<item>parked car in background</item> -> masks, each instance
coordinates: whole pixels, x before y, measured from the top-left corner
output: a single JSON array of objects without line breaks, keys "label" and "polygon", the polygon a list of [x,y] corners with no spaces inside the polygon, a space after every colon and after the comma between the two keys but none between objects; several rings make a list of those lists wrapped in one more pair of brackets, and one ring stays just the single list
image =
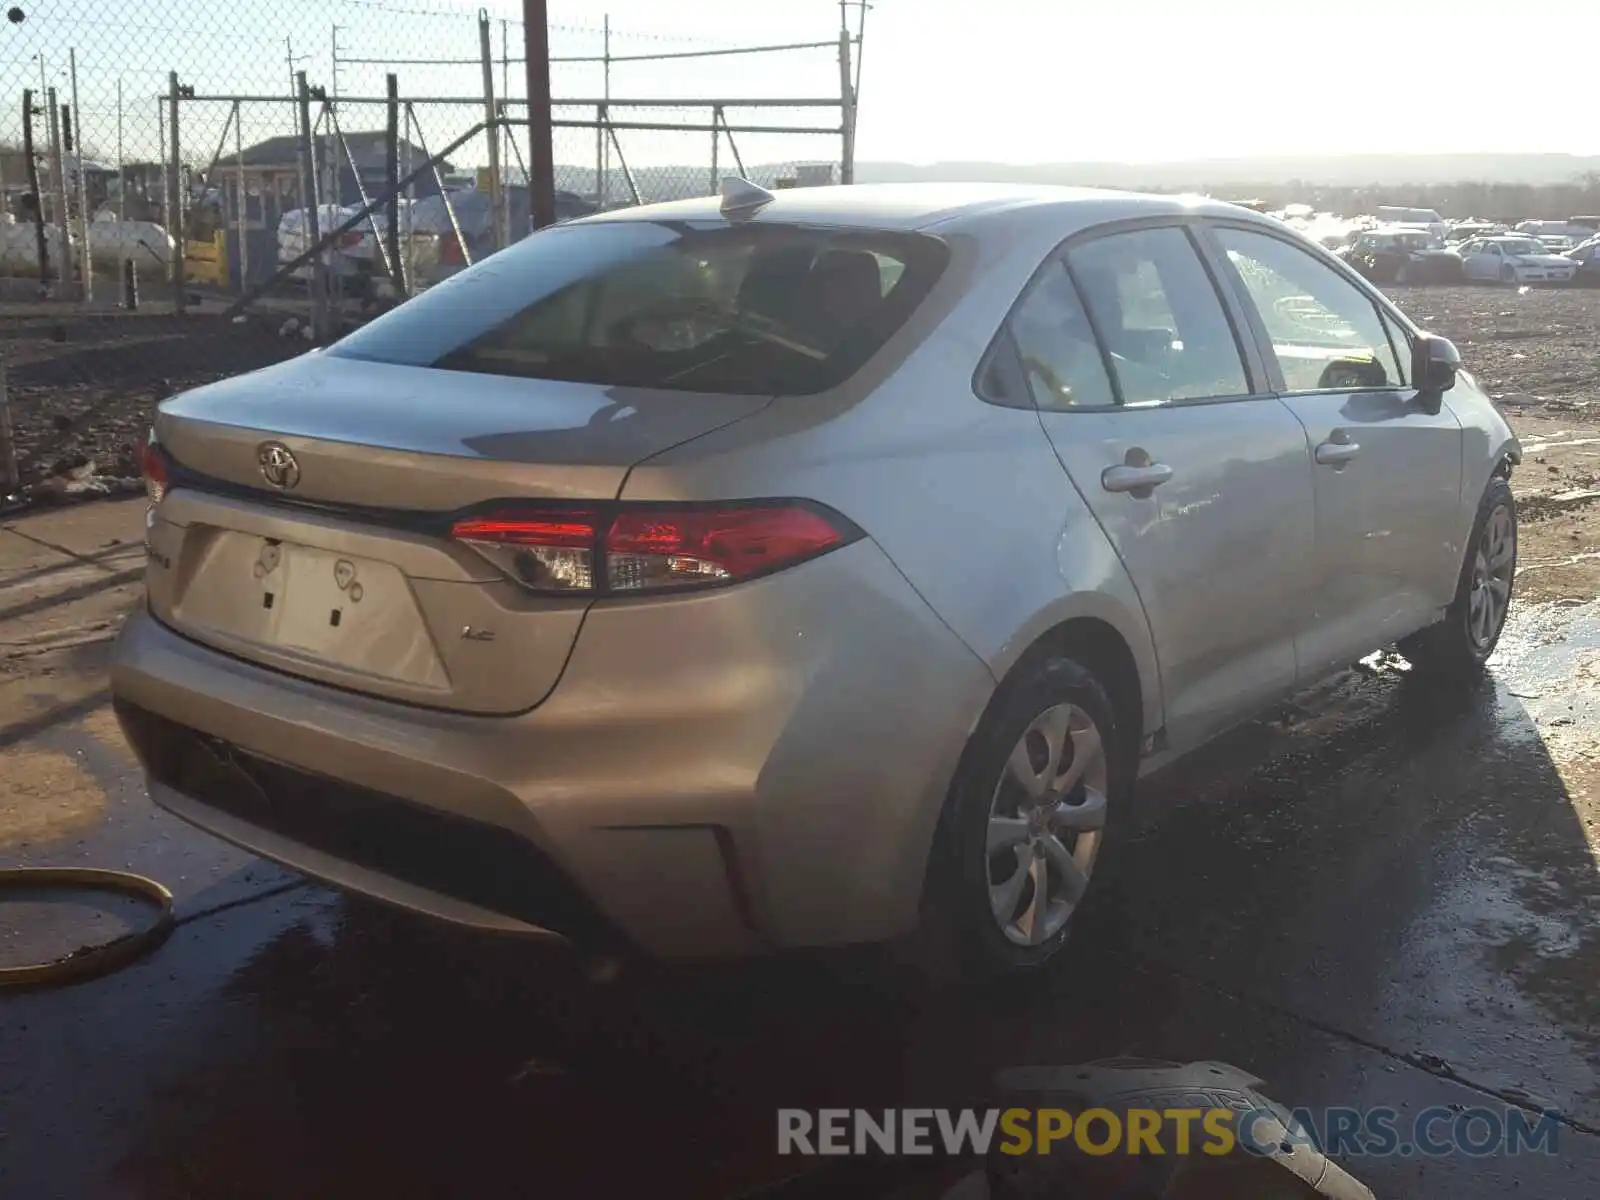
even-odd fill
[{"label": "parked car in background", "polygon": [[1471,280],[1512,284],[1539,282],[1569,282],[1575,274],[1576,264],[1569,258],[1550,252],[1537,238],[1517,235],[1501,236],[1472,239],[1457,248],[1464,265],[1464,277]]},{"label": "parked car in background", "polygon": [[730,180],[723,195],[635,208],[543,229],[318,352],[163,401],[143,457],[150,498],[147,597],[122,626],[110,675],[115,709],[159,804],[223,838],[338,885],[468,925],[673,956],[713,957],[918,936],[978,974],[1035,975],[1059,952],[1133,781],[1397,638],[1417,674],[1466,690],[1496,646],[1515,582],[1514,435],[1446,340],[1423,332],[1349,267],[1278,222],[1222,203],[1075,189],[920,184],[763,190]]},{"label": "parked car in background", "polygon": [[1362,275],[1375,282],[1406,284],[1437,282],[1457,282],[1465,278],[1462,257],[1453,250],[1437,245],[1431,235],[1420,229],[1379,229],[1362,232],[1341,256]]},{"label": "parked car in background", "polygon": [[1593,218],[1579,218],[1560,220],[1534,219],[1521,221],[1514,226],[1511,232],[1535,237],[1557,253],[1564,252],[1596,235],[1597,231],[1585,223]]},{"label": "parked car in background", "polygon": [[[332,286],[348,295],[364,295],[370,292],[373,274],[373,261],[361,253],[363,235],[362,226],[343,233],[326,252],[324,259]],[[278,226],[278,260],[281,266],[291,262],[312,247],[309,226],[309,209],[299,208],[284,212]],[[332,204],[318,206],[318,236],[322,239],[354,216],[358,209]],[[309,282],[314,267],[309,261],[291,272],[294,278]]]},{"label": "parked car in background", "polygon": [[1509,232],[1508,227],[1501,223],[1475,220],[1465,220],[1450,224],[1446,237],[1447,244],[1457,243],[1477,237],[1497,235]]},{"label": "parked car in background", "polygon": [[[467,255],[474,263],[495,251],[490,194],[483,190],[467,188],[419,199],[409,209],[411,228],[418,241],[417,270],[418,286],[427,286],[449,277],[467,266]],[[508,215],[514,242],[530,229],[531,213],[528,188],[514,185],[507,189]],[[595,212],[594,203],[575,193],[559,190],[555,194],[555,213],[558,223]],[[455,230],[458,225],[468,253],[464,255]]]},{"label": "parked car in background", "polygon": [[[437,276],[441,239],[430,230],[419,230],[414,215],[416,206],[425,202],[402,200],[398,203],[399,225],[399,247],[402,263],[413,286],[424,286]],[[387,248],[388,216],[386,210],[378,210],[359,226],[360,241],[345,252],[352,258],[357,260],[374,281],[373,296],[392,294],[392,285],[388,278],[385,263]]]},{"label": "parked car in background", "polygon": [[1600,238],[1593,238],[1568,251],[1564,256],[1573,262],[1576,266],[1573,283],[1579,286],[1588,287],[1600,286]]},{"label": "parked car in background", "polygon": [[1379,206],[1373,211],[1380,221],[1388,224],[1409,225],[1425,229],[1442,243],[1448,232],[1448,226],[1438,212],[1432,209],[1394,206]]}]

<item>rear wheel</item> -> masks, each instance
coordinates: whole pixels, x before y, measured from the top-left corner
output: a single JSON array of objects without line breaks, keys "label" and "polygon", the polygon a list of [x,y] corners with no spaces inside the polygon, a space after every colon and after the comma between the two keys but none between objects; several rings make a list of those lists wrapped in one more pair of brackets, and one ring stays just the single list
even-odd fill
[{"label": "rear wheel", "polygon": [[970,743],[942,820],[930,870],[926,921],[945,962],[992,977],[1027,976],[1041,971],[1059,952],[1100,857],[1110,809],[1131,778],[1131,756],[1106,691],[1088,670],[1068,658],[1048,658],[1026,666],[1006,686]]},{"label": "rear wheel", "polygon": [[1514,497],[1505,478],[1493,478],[1482,498],[1452,604],[1441,621],[1399,642],[1399,649],[1417,671],[1434,676],[1461,677],[1478,673],[1492,653],[1502,632],[1514,588],[1517,547],[1517,526]]}]

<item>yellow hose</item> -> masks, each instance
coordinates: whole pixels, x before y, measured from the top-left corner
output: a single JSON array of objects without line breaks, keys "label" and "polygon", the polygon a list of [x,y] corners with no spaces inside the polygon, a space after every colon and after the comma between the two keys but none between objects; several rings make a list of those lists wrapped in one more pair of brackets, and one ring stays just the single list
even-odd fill
[{"label": "yellow hose", "polygon": [[0,868],[0,891],[28,889],[101,890],[126,894],[149,903],[159,911],[156,921],[145,929],[119,937],[99,945],[82,947],[50,962],[0,968],[0,988],[31,986],[58,986],[79,982],[110,972],[160,947],[175,927],[173,895],[164,885],[141,875],[97,868]]}]

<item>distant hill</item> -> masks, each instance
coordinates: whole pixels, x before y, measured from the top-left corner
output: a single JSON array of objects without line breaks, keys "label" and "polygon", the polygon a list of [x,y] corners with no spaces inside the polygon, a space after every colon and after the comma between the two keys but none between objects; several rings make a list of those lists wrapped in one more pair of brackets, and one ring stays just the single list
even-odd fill
[{"label": "distant hill", "polygon": [[1309,155],[1213,159],[1143,164],[1105,162],[1017,164],[970,162],[943,162],[923,165],[889,162],[857,162],[857,182],[967,181],[980,182],[1018,182],[1166,190],[1292,182],[1335,187],[1432,185],[1472,181],[1535,185],[1573,183],[1588,173],[1600,173],[1600,156],[1549,154],[1485,153],[1478,154],[1313,156]]},{"label": "distant hill", "polygon": [[[1175,192],[1192,191],[1239,199],[1254,198],[1275,205],[1301,201],[1330,212],[1363,213],[1383,204],[1429,206],[1448,216],[1475,216],[1514,220],[1530,217],[1555,218],[1600,211],[1600,156],[1487,153],[1479,154],[1318,156],[1294,155],[1143,164],[1101,162],[1024,164],[949,162],[927,164],[857,162],[856,179],[860,183],[940,181],[1061,184]],[[708,165],[634,167],[633,179],[642,200],[651,201],[706,194],[712,187]],[[557,166],[557,187],[591,197],[596,189],[594,168],[574,164]],[[751,164],[748,176],[767,187],[794,172],[794,164]],[[610,202],[628,200],[623,172],[614,169],[607,181]]]}]

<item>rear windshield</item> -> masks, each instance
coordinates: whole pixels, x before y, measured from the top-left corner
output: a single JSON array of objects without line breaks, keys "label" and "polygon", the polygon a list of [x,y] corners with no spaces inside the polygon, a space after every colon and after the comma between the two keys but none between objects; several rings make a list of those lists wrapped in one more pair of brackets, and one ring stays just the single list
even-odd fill
[{"label": "rear windshield", "polygon": [[697,392],[810,394],[838,385],[860,368],[909,317],[934,285],[949,257],[944,243],[927,235],[785,225],[630,221],[556,226],[523,240],[383,316],[329,349],[334,356],[455,371]]}]

